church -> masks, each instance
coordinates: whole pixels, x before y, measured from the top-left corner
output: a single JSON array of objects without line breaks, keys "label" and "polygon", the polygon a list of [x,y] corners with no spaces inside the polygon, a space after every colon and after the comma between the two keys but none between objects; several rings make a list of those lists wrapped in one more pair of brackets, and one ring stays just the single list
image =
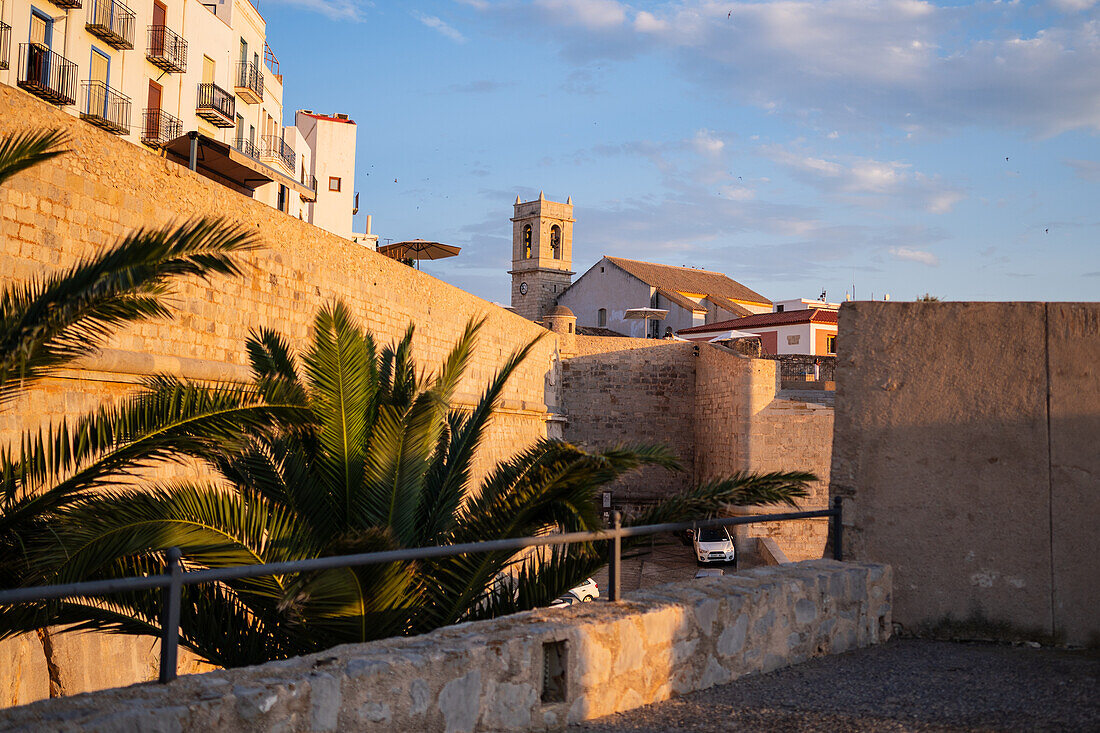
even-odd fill
[{"label": "church", "polygon": [[[575,316],[578,332],[659,339],[668,332],[772,311],[772,301],[722,273],[605,256],[574,282],[572,276],[573,205],[571,197],[564,203],[547,200],[541,191],[538,199],[524,203],[518,196],[514,204],[513,231],[511,310],[524,317],[539,322],[556,306],[566,306]],[[626,318],[628,309],[654,309],[656,317],[646,319]]]}]

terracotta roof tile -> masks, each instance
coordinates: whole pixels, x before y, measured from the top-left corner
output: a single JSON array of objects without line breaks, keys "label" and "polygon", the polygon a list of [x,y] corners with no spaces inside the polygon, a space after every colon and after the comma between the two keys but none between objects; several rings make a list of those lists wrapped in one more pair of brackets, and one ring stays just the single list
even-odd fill
[{"label": "terracotta roof tile", "polygon": [[686,310],[695,311],[706,312],[706,307],[674,291],[671,291],[664,288],[658,287],[657,292],[664,298]]},{"label": "terracotta roof tile", "polygon": [[723,309],[738,316],[747,316],[753,314],[748,309],[723,296],[712,294],[707,294],[706,299]]},{"label": "terracotta roof tile", "polygon": [[681,329],[677,334],[687,334],[702,333],[710,331],[739,330],[750,327],[758,327],[788,325],[803,323],[837,324],[837,311],[829,309],[804,309],[774,313],[757,314],[724,321]]},{"label": "terracotta roof tile", "polygon": [[651,286],[674,292],[721,296],[728,299],[771,305],[770,300],[721,273],[682,267],[671,266],[607,256],[608,261]]}]

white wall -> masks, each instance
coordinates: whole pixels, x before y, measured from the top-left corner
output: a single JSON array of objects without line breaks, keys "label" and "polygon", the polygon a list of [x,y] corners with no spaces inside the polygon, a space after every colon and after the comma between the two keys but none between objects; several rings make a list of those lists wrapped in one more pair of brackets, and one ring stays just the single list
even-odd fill
[{"label": "white wall", "polygon": [[[310,223],[344,238],[351,239],[353,235],[352,211],[354,207],[356,139],[357,126],[350,120],[332,120],[323,115],[317,115],[300,110],[296,113],[295,122],[312,152],[312,174],[317,178],[317,200],[310,208]],[[340,192],[330,191],[330,178],[340,178]]]},{"label": "white wall", "polygon": [[633,308],[649,307],[651,300],[651,287],[603,259],[586,272],[558,297],[558,304],[569,307],[576,314],[578,326],[597,327],[598,323],[598,309],[607,308],[608,316],[606,327],[628,336],[645,337],[645,327],[643,321],[627,320],[623,318],[625,310]]}]

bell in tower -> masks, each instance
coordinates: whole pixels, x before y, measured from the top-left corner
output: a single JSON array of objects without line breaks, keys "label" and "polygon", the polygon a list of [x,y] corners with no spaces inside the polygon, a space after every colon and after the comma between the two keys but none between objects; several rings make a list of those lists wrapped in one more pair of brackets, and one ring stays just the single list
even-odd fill
[{"label": "bell in tower", "polygon": [[574,220],[572,216],[573,207],[571,197],[564,203],[549,201],[541,191],[537,200],[524,202],[517,196],[514,206],[513,227],[513,246],[511,306],[515,312],[530,320],[540,320],[556,303],[557,297],[571,284],[572,234]]}]

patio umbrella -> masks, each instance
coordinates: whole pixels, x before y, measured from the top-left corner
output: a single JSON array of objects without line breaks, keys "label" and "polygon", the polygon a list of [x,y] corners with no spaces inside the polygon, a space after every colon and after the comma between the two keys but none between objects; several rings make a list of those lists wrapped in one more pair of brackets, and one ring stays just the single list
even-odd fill
[{"label": "patio umbrella", "polygon": [[457,256],[460,251],[459,247],[421,239],[412,240],[392,243],[378,248],[379,253],[397,260],[403,260],[409,258],[416,260],[418,270],[420,260],[434,260]]},{"label": "patio umbrella", "polygon": [[644,320],[646,337],[648,337],[648,321],[651,319],[661,320],[665,318],[669,311],[666,309],[661,309],[646,307],[642,308],[637,308],[627,309],[624,313],[623,318],[631,320]]}]

